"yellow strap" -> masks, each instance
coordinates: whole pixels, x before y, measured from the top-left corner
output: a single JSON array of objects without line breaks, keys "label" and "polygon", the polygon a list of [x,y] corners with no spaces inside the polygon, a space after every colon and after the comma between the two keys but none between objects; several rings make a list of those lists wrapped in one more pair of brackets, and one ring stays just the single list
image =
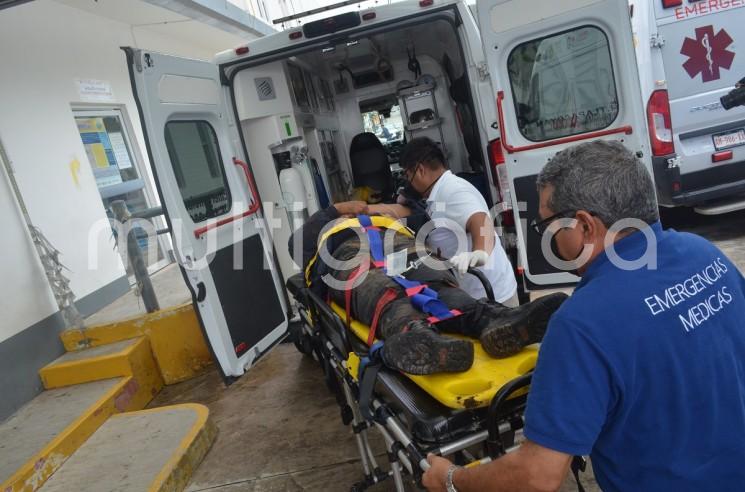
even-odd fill
[{"label": "yellow strap", "polygon": [[[354,228],[362,228],[358,218],[349,218],[339,222],[327,230],[319,239],[315,255],[310,260],[305,270],[305,277],[306,285],[310,286],[311,282],[311,274],[312,268],[317,260],[320,248],[324,246],[326,241],[333,235],[343,230]],[[384,216],[370,216],[372,226],[393,230],[406,236],[412,238],[415,236],[412,230],[402,224],[399,220]]]}]

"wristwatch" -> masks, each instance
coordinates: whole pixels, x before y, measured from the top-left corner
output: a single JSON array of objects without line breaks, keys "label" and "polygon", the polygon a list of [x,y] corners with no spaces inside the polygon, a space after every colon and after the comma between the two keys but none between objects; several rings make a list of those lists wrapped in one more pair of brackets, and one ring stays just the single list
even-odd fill
[{"label": "wristwatch", "polygon": [[461,467],[455,465],[451,465],[447,471],[446,484],[446,488],[447,492],[458,492],[455,486],[454,487],[453,479],[455,471]]}]

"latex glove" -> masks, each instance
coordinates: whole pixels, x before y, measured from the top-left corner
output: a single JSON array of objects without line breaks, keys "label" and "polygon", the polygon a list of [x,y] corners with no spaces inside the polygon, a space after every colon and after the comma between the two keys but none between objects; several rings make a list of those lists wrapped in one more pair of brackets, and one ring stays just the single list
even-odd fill
[{"label": "latex glove", "polygon": [[476,267],[485,265],[488,260],[489,256],[484,250],[476,250],[471,252],[466,252],[458,254],[450,258],[449,261],[460,274],[465,274],[469,267]]}]

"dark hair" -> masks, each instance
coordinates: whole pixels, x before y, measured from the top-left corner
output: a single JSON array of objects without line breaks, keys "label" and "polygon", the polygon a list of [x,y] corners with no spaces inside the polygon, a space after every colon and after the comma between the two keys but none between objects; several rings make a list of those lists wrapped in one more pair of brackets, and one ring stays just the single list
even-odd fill
[{"label": "dark hair", "polygon": [[650,173],[636,156],[622,144],[616,141],[594,141],[569,147],[556,154],[542,170],[537,179],[537,186],[539,190],[553,185],[553,191],[548,204],[551,210],[557,213],[568,210],[582,210],[591,211],[608,227],[622,219],[639,219],[649,224],[656,222],[659,218],[654,184]]},{"label": "dark hair", "polygon": [[399,163],[402,168],[406,170],[412,169],[419,163],[424,164],[431,169],[437,169],[441,167],[447,167],[443,153],[439,145],[429,138],[425,137],[420,137],[411,140],[404,148],[400,155]]}]

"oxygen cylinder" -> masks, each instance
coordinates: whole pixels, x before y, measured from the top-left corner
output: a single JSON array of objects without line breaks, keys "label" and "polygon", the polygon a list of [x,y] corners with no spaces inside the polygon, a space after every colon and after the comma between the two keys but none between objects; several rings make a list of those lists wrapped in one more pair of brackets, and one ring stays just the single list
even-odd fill
[{"label": "oxygen cylinder", "polygon": [[294,167],[282,169],[279,174],[279,182],[284,204],[288,212],[291,224],[291,230],[294,231],[302,226],[308,216],[306,196],[306,189],[300,171]]}]

